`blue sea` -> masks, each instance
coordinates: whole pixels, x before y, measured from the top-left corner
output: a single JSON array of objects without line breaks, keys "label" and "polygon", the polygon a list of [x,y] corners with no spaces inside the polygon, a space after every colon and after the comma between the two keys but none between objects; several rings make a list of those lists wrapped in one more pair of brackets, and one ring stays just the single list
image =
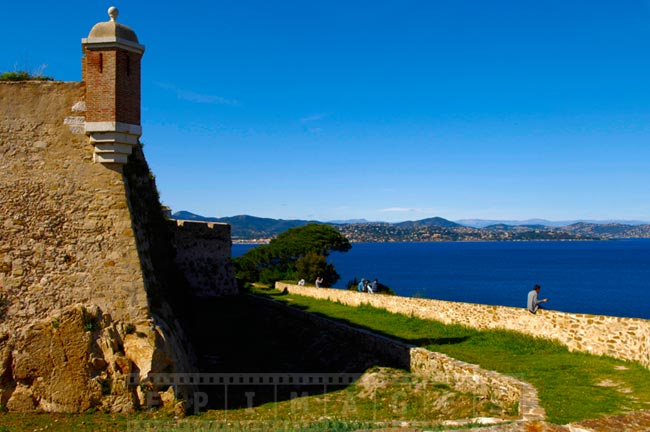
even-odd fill
[{"label": "blue sea", "polygon": [[[354,243],[352,249],[345,253],[332,253],[328,260],[333,263],[342,278],[334,286],[341,289],[353,278],[377,279],[394,290],[399,295],[463,302],[520,307],[525,307],[527,293],[536,283],[541,285],[540,297],[549,299],[546,308],[558,311],[641,318],[650,319],[650,239],[638,240],[590,241],[483,242],[381,243]],[[251,245],[233,245],[233,257],[242,255]]]}]

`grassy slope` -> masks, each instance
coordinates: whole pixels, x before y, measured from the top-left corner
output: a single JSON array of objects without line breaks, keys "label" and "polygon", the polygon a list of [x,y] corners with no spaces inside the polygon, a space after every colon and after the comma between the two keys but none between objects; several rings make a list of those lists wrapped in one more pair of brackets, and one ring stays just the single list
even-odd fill
[{"label": "grassy slope", "polygon": [[332,302],[294,295],[281,295],[276,291],[260,291],[256,293],[268,296],[314,313],[323,315],[438,352],[442,352],[459,359],[527,381],[537,388],[542,405],[546,410],[549,421],[559,424],[650,408],[650,371],[637,363],[621,361],[609,357],[570,352],[562,344],[509,331],[479,331],[456,325],[446,325],[436,322],[392,313],[367,306],[355,308]]},{"label": "grassy slope", "polygon": [[[507,331],[477,331],[460,326],[447,326],[439,323],[391,313],[366,306],[356,308],[300,296],[282,295],[276,291],[265,290],[257,292],[300,308],[436,351],[447,353],[453,357],[526,380],[537,388],[550,422],[561,424],[641,409],[650,409],[650,371],[634,363],[579,353],[570,353],[560,344]],[[184,430],[193,422],[206,424],[207,430],[214,426],[215,412],[190,417],[177,424],[172,417],[156,412],[128,416],[97,413],[72,415],[46,413],[40,414],[0,413],[0,432],[31,430],[64,431],[109,431],[129,429],[129,422],[133,422],[131,429],[141,427],[137,422],[162,421],[157,425],[149,425],[152,430]],[[348,422],[337,426],[317,423],[306,430],[353,430],[356,425]],[[271,413],[284,408],[272,404],[258,407],[256,413],[265,418],[264,409]],[[332,394],[339,398],[346,393]],[[291,400],[280,403],[287,406]]]}]

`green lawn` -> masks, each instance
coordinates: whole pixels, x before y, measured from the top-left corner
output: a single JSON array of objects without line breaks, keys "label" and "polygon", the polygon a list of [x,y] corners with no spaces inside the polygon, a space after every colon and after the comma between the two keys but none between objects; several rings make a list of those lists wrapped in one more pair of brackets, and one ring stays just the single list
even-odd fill
[{"label": "green lawn", "polygon": [[556,342],[528,336],[514,332],[500,330],[480,331],[458,325],[445,325],[438,322],[392,313],[368,306],[352,307],[333,302],[295,295],[281,294],[278,290],[257,290],[253,293],[268,297],[299,308],[435,351],[444,353],[460,360],[468,362],[524,380],[536,387],[542,405],[546,411],[548,421],[559,424],[650,408],[650,371],[639,364],[606,357],[568,351],[566,347]]},{"label": "green lawn", "polygon": [[77,414],[41,413],[12,413],[0,412],[0,432],[37,431],[60,432],[74,431],[81,432],[91,431],[96,432],[103,432],[124,431],[128,429],[128,416],[117,414],[91,413]]}]

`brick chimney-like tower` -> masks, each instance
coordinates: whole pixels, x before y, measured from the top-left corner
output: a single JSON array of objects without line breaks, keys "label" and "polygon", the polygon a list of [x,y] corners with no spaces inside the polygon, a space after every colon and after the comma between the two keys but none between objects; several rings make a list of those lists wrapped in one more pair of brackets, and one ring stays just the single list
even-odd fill
[{"label": "brick chimney-like tower", "polygon": [[94,162],[124,165],[141,135],[140,113],[141,109],[140,89],[141,81],[141,59],[144,52],[144,46],[139,44],[137,36],[132,29],[117,22],[118,10],[114,6],[108,9],[110,21],[97,23],[91,30],[87,38],[81,39],[84,56],[82,63],[82,78],[86,86],[86,118],[85,131],[94,147]]}]

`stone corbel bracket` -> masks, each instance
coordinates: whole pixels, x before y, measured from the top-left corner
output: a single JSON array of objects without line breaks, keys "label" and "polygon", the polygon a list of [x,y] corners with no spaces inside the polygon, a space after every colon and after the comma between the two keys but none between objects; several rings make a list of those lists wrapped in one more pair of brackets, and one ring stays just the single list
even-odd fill
[{"label": "stone corbel bracket", "polygon": [[85,127],[86,133],[94,147],[94,162],[106,164],[126,164],[134,146],[137,145],[142,132],[142,126],[118,122],[86,122]]}]

